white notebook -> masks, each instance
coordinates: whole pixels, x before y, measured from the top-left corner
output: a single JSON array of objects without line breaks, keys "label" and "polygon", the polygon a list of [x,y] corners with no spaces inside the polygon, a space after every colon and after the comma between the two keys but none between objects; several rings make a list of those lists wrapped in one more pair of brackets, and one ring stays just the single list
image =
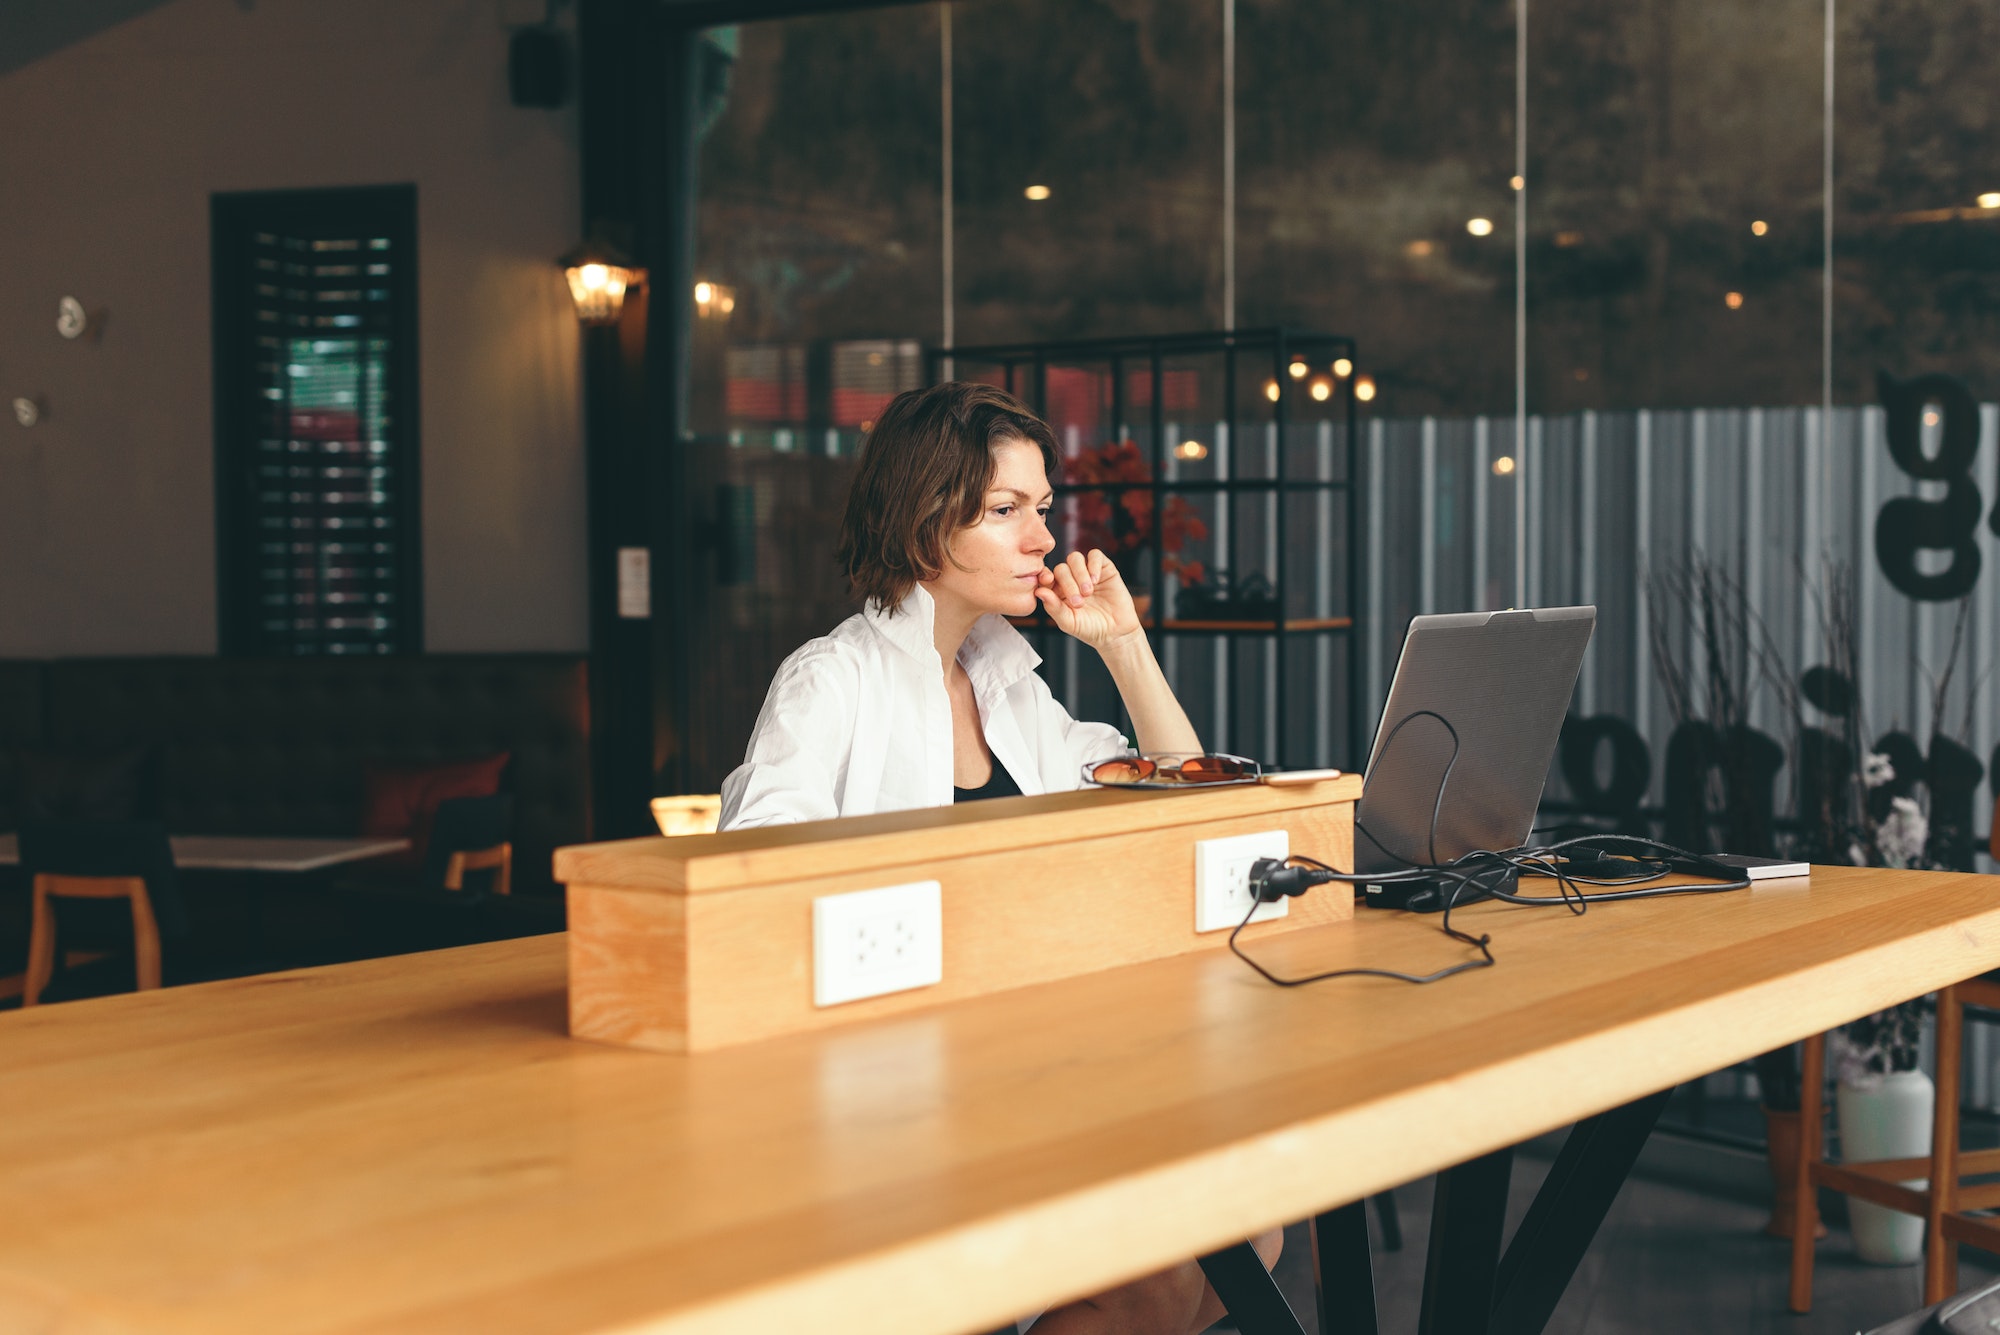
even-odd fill
[{"label": "white notebook", "polygon": [[1810,866],[1802,861],[1728,854],[1705,854],[1705,860],[1741,870],[1744,876],[1753,881],[1780,878],[1809,876]]}]

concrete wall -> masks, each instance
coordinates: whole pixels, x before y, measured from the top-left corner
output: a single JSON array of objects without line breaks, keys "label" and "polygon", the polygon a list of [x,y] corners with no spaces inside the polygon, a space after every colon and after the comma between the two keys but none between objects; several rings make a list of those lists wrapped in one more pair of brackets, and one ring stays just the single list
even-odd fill
[{"label": "concrete wall", "polygon": [[[209,203],[211,192],[407,182],[418,187],[426,646],[431,651],[581,650],[587,643],[584,495],[577,331],[555,258],[580,232],[576,114],[512,108],[506,92],[506,23],[540,14],[499,0],[173,0],[0,75],[0,657],[215,652],[217,637],[210,334]],[[63,294],[109,312],[101,341],[60,339],[54,325]],[[45,422],[23,430],[4,406],[18,394],[46,399]]]}]

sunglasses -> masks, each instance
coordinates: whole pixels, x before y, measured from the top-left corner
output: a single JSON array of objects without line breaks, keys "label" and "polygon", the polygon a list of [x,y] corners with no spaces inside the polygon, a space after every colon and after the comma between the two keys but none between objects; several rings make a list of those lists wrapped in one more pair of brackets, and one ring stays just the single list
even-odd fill
[{"label": "sunglasses", "polygon": [[1219,754],[1188,756],[1169,755],[1124,757],[1083,766],[1083,776],[1087,782],[1103,786],[1171,786],[1208,785],[1256,782],[1262,770],[1257,762],[1241,757]]}]

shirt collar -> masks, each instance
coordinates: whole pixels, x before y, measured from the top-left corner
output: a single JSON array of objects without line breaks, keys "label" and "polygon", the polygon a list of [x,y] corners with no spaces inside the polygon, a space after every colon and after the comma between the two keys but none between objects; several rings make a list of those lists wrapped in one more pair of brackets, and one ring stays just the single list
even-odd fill
[{"label": "shirt collar", "polygon": [[975,622],[959,655],[978,694],[1003,692],[1032,673],[1042,660],[1023,635],[1002,616],[990,613]]},{"label": "shirt collar", "polygon": [[[1026,640],[1004,617],[989,613],[973,625],[958,655],[979,696],[1004,691],[1033,671],[1042,660]],[[935,601],[926,589],[918,583],[896,610],[880,610],[870,600],[861,615],[883,638],[921,663],[941,671],[934,640]]]}]

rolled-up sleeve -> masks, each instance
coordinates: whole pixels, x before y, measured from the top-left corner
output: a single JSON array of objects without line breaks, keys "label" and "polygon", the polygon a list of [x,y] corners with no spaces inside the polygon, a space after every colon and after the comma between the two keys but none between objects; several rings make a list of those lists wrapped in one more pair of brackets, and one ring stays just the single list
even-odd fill
[{"label": "rolled-up sleeve", "polygon": [[851,750],[860,689],[859,666],[840,645],[820,641],[798,650],[780,666],[753,731],[743,763],[723,781],[720,830],[829,819],[840,815],[840,796]]}]

